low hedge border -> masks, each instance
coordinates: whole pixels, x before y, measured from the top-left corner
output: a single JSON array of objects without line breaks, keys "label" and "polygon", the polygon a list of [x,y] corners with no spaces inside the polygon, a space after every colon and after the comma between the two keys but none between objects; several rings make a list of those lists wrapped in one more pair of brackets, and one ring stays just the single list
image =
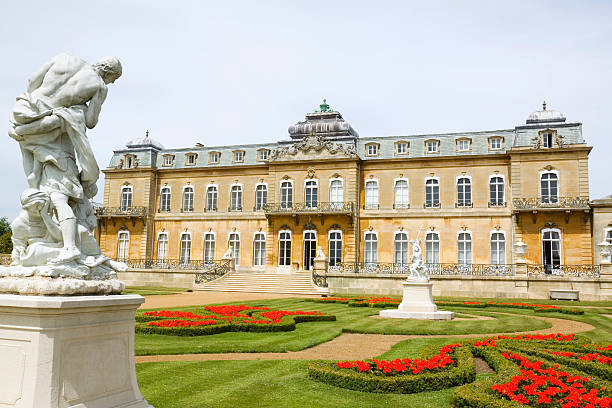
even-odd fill
[{"label": "low hedge border", "polygon": [[[506,304],[504,304],[481,302],[466,303],[462,302],[442,301],[437,301],[436,304],[443,306],[451,306],[471,308],[489,308],[489,307],[525,309],[526,310],[532,310],[537,313],[561,313],[573,315],[583,315],[585,311],[578,309],[572,309],[559,307],[555,308],[544,307],[543,309],[536,306]],[[553,305],[542,305],[545,306],[555,306]]]},{"label": "low hedge border", "polygon": [[327,362],[314,362],[309,365],[308,373],[310,378],[328,384],[343,388],[365,392],[378,393],[417,393],[444,389],[473,381],[475,377],[475,369],[473,357],[469,346],[464,345],[455,349],[453,356],[458,365],[447,370],[433,373],[413,374],[401,374],[384,376],[338,368],[335,363]]}]

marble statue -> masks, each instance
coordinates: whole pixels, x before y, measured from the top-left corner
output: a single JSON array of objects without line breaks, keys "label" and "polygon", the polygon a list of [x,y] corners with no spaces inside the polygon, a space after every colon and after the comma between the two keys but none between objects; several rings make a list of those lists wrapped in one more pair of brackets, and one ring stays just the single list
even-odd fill
[{"label": "marble statue", "polygon": [[407,280],[414,280],[429,281],[425,265],[422,259],[422,251],[420,246],[421,240],[417,239],[418,240],[411,240],[410,242],[412,246],[412,256],[410,268],[410,274]]},{"label": "marble statue", "polygon": [[9,136],[19,143],[28,187],[21,195],[22,211],[12,224],[14,247],[11,266],[0,268],[0,292],[11,292],[37,294],[80,294],[120,293],[124,286],[116,277],[116,271],[126,270],[125,264],[112,261],[102,254],[93,234],[97,222],[90,199],[96,195],[99,168],[85,131],[95,127],[108,91],[107,86],[122,75],[121,63],[115,57],[106,57],[93,65],[69,54],[59,54],[29,77],[26,92],[19,96],[10,115]]}]

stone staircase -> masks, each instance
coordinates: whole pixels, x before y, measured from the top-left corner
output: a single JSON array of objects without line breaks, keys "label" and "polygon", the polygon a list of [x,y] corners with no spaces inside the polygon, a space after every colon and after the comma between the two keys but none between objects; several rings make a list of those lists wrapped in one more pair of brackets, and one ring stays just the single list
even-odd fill
[{"label": "stone staircase", "polygon": [[271,272],[238,271],[232,272],[218,279],[194,286],[194,290],[209,291],[240,292],[271,293],[306,295],[320,295],[329,294],[329,289],[316,286],[312,281],[312,276],[310,271],[291,272],[287,273]]}]

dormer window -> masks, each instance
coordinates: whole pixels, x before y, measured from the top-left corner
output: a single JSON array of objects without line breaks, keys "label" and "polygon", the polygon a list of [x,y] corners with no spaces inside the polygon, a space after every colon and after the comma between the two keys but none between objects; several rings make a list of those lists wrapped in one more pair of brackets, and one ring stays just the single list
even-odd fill
[{"label": "dormer window", "polygon": [[501,137],[491,137],[489,140],[489,149],[492,150],[501,150],[503,147],[503,138]]},{"label": "dormer window", "polygon": [[260,161],[264,161],[268,160],[270,151],[267,149],[259,149],[258,152],[258,160]]},{"label": "dormer window", "polygon": [[541,134],[542,146],[544,148],[550,148],[554,147],[554,133],[551,131],[546,131]]},{"label": "dormer window", "polygon": [[174,155],[169,155],[169,154],[163,156],[163,166],[172,166],[174,161]]},{"label": "dormer window", "polygon": [[379,144],[375,143],[371,143],[366,145],[366,155],[369,156],[377,156],[379,151]]},{"label": "dormer window", "polygon": [[196,153],[187,153],[185,157],[186,157],[186,159],[185,164],[191,166],[196,165],[197,155]]},{"label": "dormer window", "polygon": [[460,138],[462,139],[457,139],[456,144],[457,142],[457,152],[469,152],[471,148],[471,139],[467,138]]},{"label": "dormer window", "polygon": [[245,152],[241,150],[238,150],[233,152],[233,159],[234,163],[240,163],[244,162],[244,158]]},{"label": "dormer window", "polygon": [[209,164],[218,164],[220,161],[220,152],[210,152],[209,155]]},{"label": "dormer window", "polygon": [[398,155],[408,155],[409,143],[404,141],[399,141],[395,143],[395,154]]},{"label": "dormer window", "polygon": [[426,152],[426,153],[430,153],[430,154],[439,152],[439,141],[437,140],[427,140],[426,142],[425,140]]},{"label": "dormer window", "polygon": [[131,154],[125,154],[124,159],[123,168],[127,169],[136,168],[138,165],[138,160],[136,156]]}]

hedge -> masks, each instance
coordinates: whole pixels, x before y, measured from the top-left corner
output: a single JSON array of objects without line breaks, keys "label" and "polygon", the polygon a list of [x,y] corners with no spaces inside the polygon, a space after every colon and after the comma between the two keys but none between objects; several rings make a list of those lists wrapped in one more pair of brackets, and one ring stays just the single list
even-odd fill
[{"label": "hedge", "polygon": [[416,393],[428,391],[440,390],[473,381],[475,377],[475,370],[473,357],[469,347],[464,345],[455,349],[453,355],[457,363],[455,367],[432,373],[384,375],[380,375],[338,368],[335,363],[325,362],[314,362],[309,365],[309,377],[315,380],[343,388],[365,392],[380,393]]}]

